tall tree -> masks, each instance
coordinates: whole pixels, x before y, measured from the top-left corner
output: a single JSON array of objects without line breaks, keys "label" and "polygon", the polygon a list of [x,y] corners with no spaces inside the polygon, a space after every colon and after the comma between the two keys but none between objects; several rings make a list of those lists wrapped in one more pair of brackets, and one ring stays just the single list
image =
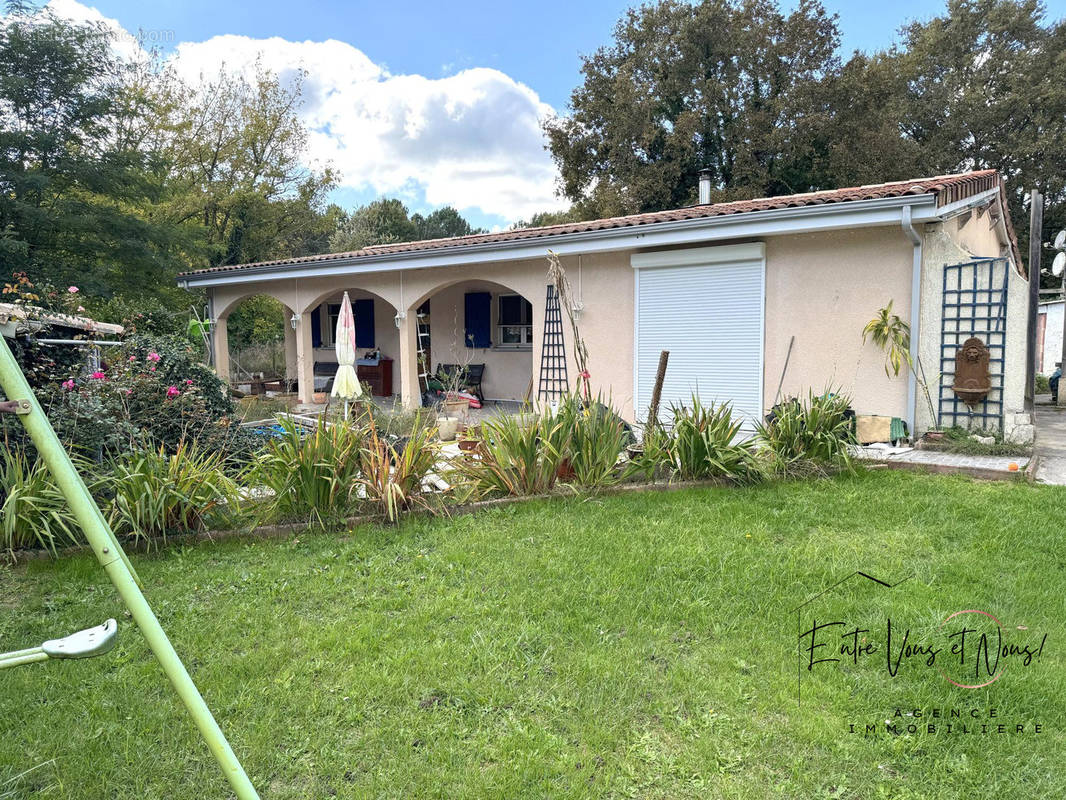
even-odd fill
[{"label": "tall tree", "polygon": [[375,245],[429,239],[445,238],[485,232],[475,228],[452,207],[448,206],[436,210],[425,216],[417,213],[410,217],[407,207],[399,200],[394,198],[383,198],[356,209],[341,221],[329,242],[332,251],[352,251]]},{"label": "tall tree", "polygon": [[331,249],[338,252],[358,250],[368,246],[416,240],[418,233],[417,227],[409,218],[407,207],[398,199],[383,198],[356,209],[341,224],[330,240]]},{"label": "tall tree", "polygon": [[258,67],[252,80],[222,72],[213,80],[192,89],[178,81],[167,81],[164,92],[165,124],[170,133],[167,159],[173,168],[169,220],[201,226],[206,245],[210,265],[238,263],[287,256],[296,243],[315,236],[326,194],[334,186],[336,177],[331,168],[317,172],[306,167],[307,131],[297,116],[301,101],[301,82],[283,84],[275,74]]},{"label": "tall tree", "polygon": [[698,171],[709,168],[721,200],[809,190],[818,186],[822,178],[813,169],[818,153],[811,147],[812,133],[826,124],[823,79],[839,67],[835,53],[839,39],[836,21],[816,0],[800,0],[792,14],[783,14],[773,0],[704,0],[695,4],[674,0],[665,0],[629,11],[616,27],[613,43],[583,60],[583,83],[571,95],[571,115],[547,120],[545,127],[552,155],[560,169],[562,193],[572,201],[589,203],[597,213],[624,213],[675,207],[694,202]]},{"label": "tall tree", "polygon": [[[1046,23],[1044,6],[1036,0],[949,0],[945,14],[904,27],[902,44],[887,55],[893,62],[904,97],[899,120],[904,136],[918,147],[925,172],[937,173],[976,168],[996,168],[1005,175],[1012,190],[1010,200],[1014,219],[1020,224],[1026,217],[1024,195],[1033,185],[1041,189],[1048,204],[1044,223],[1049,232],[1066,224],[1066,139],[1062,135],[1066,112],[1066,22]],[[1016,224],[1024,249],[1028,236],[1028,225]]]},{"label": "tall tree", "polygon": [[424,240],[471,235],[486,232],[482,229],[474,228],[454,207],[446,206],[432,212],[426,216],[416,213],[410,218],[417,231],[417,239]]},{"label": "tall tree", "polygon": [[0,27],[0,259],[7,270],[27,271],[38,282],[77,283],[89,293],[109,295],[118,289],[144,290],[171,276],[183,233],[144,212],[159,199],[159,185],[148,179],[152,166],[148,158],[123,135],[132,104],[127,85],[128,67],[113,55],[109,33],[103,26],[72,23],[44,10],[14,4]]}]

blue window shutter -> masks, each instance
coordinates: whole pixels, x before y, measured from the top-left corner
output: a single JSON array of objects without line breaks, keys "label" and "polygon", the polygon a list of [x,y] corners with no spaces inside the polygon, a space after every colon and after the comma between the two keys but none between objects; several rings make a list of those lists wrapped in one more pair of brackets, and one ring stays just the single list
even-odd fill
[{"label": "blue window shutter", "polygon": [[311,313],[311,334],[312,346],[316,348],[321,347],[322,343],[321,316],[320,307],[316,307]]},{"label": "blue window shutter", "polygon": [[486,348],[491,347],[491,294],[486,292],[465,293],[465,346],[475,348]]},{"label": "blue window shutter", "polygon": [[356,344],[357,348],[375,348],[375,340],[374,299],[356,299],[353,304]]}]

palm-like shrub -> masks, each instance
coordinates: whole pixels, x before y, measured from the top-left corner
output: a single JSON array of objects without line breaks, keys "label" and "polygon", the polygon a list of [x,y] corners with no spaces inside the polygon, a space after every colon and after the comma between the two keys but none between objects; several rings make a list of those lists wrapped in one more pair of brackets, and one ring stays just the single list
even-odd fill
[{"label": "palm-like shrub", "polygon": [[750,439],[741,436],[742,422],[734,417],[730,404],[704,405],[695,394],[689,406],[672,406],[672,422],[667,450],[674,476],[683,480],[722,478],[739,482],[747,482],[761,477],[759,467],[753,455],[754,445]]},{"label": "palm-like shrub", "polygon": [[349,516],[358,503],[358,492],[364,431],[359,420],[329,422],[321,418],[314,428],[307,429],[290,420],[282,420],[282,435],[269,441],[248,474],[248,484],[265,487],[272,494],[261,503],[260,520],[303,519],[320,526],[338,522]]},{"label": "palm-like shrub", "polygon": [[502,416],[482,423],[476,458],[458,462],[457,469],[478,494],[524,496],[549,492],[559,483],[589,488],[607,486],[620,480],[622,471],[618,464],[619,454],[632,439],[629,429],[608,403],[599,398],[590,403],[573,394],[561,399],[555,411],[546,410],[538,415]]},{"label": "palm-like shrub", "polygon": [[852,420],[846,415],[850,402],[846,396],[827,391],[817,395],[810,391],[806,401],[792,400],[777,407],[771,420],[757,426],[757,440],[771,456],[772,467],[775,471],[792,472],[809,468],[817,470],[850,466],[848,445],[854,442]]},{"label": "palm-like shrub", "polygon": [[136,452],[114,462],[109,485],[113,496],[107,512],[115,535],[136,539],[165,538],[169,533],[202,531],[214,526],[228,526],[239,518],[241,496],[236,482],[224,473],[222,453],[201,451],[182,442],[173,453],[168,454],[164,447]]},{"label": "palm-like shrub", "polygon": [[360,475],[358,481],[363,488],[364,498],[393,523],[402,511],[417,505],[427,509],[432,508],[422,490],[422,482],[437,460],[438,450],[432,439],[436,428],[422,424],[420,415],[416,415],[410,427],[410,435],[404,438],[391,437],[380,432],[373,413],[366,414],[366,432],[359,458]]},{"label": "palm-like shrub", "polygon": [[527,415],[515,416],[502,415],[482,423],[476,459],[457,461],[456,470],[469,482],[475,493],[521,496],[545,493],[554,487],[565,451],[567,433],[564,421],[557,415],[546,413],[532,416]]},{"label": "palm-like shrub", "polygon": [[604,402],[598,397],[593,403],[585,403],[576,395],[567,397],[560,403],[557,415],[567,436],[563,446],[564,474],[567,482],[583,487],[600,487],[615,483],[621,478],[618,463],[619,454],[632,438],[631,434],[623,420],[613,410],[609,402]]},{"label": "palm-like shrub", "polygon": [[[57,546],[75,545],[83,541],[81,530],[42,459],[30,460],[22,449],[4,449],[0,462],[0,544],[9,551],[22,548],[37,547],[55,552]],[[83,474],[87,473],[85,461],[77,456],[71,456]]]}]

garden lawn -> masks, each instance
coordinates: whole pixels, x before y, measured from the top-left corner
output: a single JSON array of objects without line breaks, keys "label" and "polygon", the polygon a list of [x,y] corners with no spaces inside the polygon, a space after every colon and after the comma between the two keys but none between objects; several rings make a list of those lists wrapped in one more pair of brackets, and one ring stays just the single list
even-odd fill
[{"label": "garden lawn", "polygon": [[[421,519],[277,541],[227,541],[133,557],[154,607],[264,799],[337,797],[566,798],[957,798],[1066,796],[1066,545],[1066,490],[882,471],[828,480],[737,489],[702,489],[532,502],[449,519]],[[20,648],[118,616],[122,637],[114,652],[89,661],[36,664],[0,672],[0,797],[80,798],[209,798],[230,796],[218,770],[103,573],[89,556],[0,571],[0,649]],[[952,687],[933,670],[909,662],[891,679],[880,662],[805,676],[802,705],[797,702],[796,605],[858,568],[888,581],[914,575],[889,596],[873,584],[848,583],[843,591],[853,610],[892,597],[894,621],[928,629],[954,610],[980,608],[997,615],[1011,637],[1048,637],[1042,656],[1026,668],[1012,662],[999,682],[978,691]],[[996,709],[997,721],[1028,726],[1025,733],[893,733],[883,729],[897,709]]]}]

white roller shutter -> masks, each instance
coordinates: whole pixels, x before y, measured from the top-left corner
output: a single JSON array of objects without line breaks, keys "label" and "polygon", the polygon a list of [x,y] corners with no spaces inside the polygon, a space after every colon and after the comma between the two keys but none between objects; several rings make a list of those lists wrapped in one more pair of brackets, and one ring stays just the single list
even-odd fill
[{"label": "white roller shutter", "polygon": [[638,254],[631,257],[636,279],[634,390],[639,421],[646,418],[661,349],[671,351],[662,395],[659,418],[667,421],[670,404],[687,404],[696,391],[704,402],[731,402],[735,411],[745,416],[748,428],[762,413],[764,270],[764,244],[749,244]]}]

